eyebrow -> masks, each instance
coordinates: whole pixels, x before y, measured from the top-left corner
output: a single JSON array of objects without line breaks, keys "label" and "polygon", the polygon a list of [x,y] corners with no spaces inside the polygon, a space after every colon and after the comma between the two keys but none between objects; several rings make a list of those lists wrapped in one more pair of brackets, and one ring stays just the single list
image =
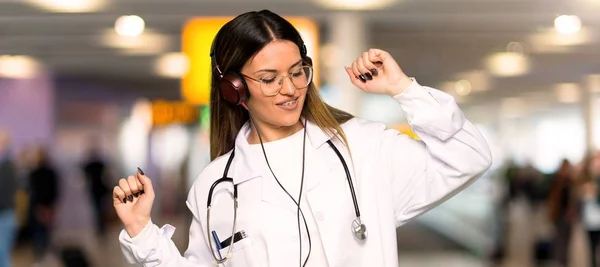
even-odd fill
[{"label": "eyebrow", "polygon": [[[267,72],[274,72],[274,73],[278,72],[277,70],[273,69],[262,69],[257,71],[254,73]],[[295,63],[288,68],[291,69],[295,67],[296,67],[302,63],[302,59],[301,59]]]}]

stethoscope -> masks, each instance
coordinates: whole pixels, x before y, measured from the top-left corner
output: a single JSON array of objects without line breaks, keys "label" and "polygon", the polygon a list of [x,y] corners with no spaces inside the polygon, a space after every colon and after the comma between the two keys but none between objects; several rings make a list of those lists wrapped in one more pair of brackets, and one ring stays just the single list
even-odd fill
[{"label": "stethoscope", "polygon": [[[232,178],[227,177],[228,172],[235,154],[235,147],[231,153],[226,164],[222,178],[218,179],[212,184],[208,193],[207,208],[207,234],[206,236],[209,241],[209,246],[211,250],[211,253],[215,261],[214,263],[218,265],[223,263],[232,257],[232,249],[234,241],[234,236],[236,232],[237,213],[238,203],[238,198],[237,185],[234,183]],[[234,209],[232,231],[228,250],[224,257],[221,257],[220,252],[214,249],[210,224],[210,212],[213,193],[214,189],[222,182],[228,182],[233,184],[233,201]],[[367,237],[367,226],[361,221],[360,212],[355,191],[348,166],[347,166],[346,162],[338,149],[329,139],[327,142],[334,151],[340,160],[344,168],[347,180],[351,193],[356,217],[351,224],[351,230],[355,238],[363,242]]]}]

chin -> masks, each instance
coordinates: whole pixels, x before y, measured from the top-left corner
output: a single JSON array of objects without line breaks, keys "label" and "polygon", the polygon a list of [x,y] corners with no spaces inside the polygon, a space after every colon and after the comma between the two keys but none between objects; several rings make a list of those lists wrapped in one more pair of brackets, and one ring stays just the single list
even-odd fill
[{"label": "chin", "polygon": [[287,114],[283,116],[278,120],[278,124],[282,126],[283,127],[290,127],[296,125],[300,119],[300,112],[297,114]]}]

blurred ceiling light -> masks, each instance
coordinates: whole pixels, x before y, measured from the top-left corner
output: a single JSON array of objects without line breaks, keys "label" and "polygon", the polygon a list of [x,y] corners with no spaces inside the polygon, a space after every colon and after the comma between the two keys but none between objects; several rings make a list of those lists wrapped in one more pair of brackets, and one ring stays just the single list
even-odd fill
[{"label": "blurred ceiling light", "polygon": [[170,44],[170,39],[162,34],[154,32],[150,30],[146,30],[140,35],[136,37],[124,36],[118,35],[115,31],[106,29],[100,36],[100,43],[109,47],[120,49],[122,53],[136,55],[146,55],[162,53],[166,51]]},{"label": "blurred ceiling light", "polygon": [[129,15],[125,16],[122,16],[117,19],[115,23],[115,30],[118,34],[122,36],[135,37],[140,35],[144,32],[145,26],[145,22],[141,17],[134,15]]},{"label": "blurred ceiling light", "polygon": [[466,80],[470,82],[472,91],[475,92],[486,91],[490,89],[490,85],[491,83],[489,74],[484,70],[473,70],[465,72],[459,73],[455,76],[457,80]]},{"label": "blurred ceiling light", "polygon": [[98,11],[102,9],[106,6],[106,0],[25,0],[30,4],[38,8],[43,9],[47,11],[54,12],[78,13],[82,13],[93,12]]},{"label": "blurred ceiling light", "polygon": [[312,0],[319,5],[323,7],[331,9],[346,10],[371,10],[382,9],[390,6],[397,2],[397,0]]},{"label": "blurred ceiling light", "polygon": [[518,76],[526,74],[530,68],[529,63],[529,59],[525,55],[521,53],[509,52],[503,52],[490,55],[486,60],[486,65],[489,72],[493,75],[503,77]]},{"label": "blurred ceiling light", "polygon": [[462,96],[466,96],[470,94],[472,87],[471,88],[471,83],[467,80],[459,80],[455,85],[455,90],[458,95]]},{"label": "blurred ceiling light", "polygon": [[581,96],[580,88],[578,84],[574,83],[559,83],[554,86],[555,95],[556,95],[558,101],[562,103],[575,103],[579,101]]},{"label": "blurred ceiling light", "polygon": [[159,58],[155,63],[155,71],[158,75],[169,78],[180,78],[186,75],[189,69],[189,59],[185,54],[181,53],[174,53],[165,54]]},{"label": "blurred ceiling light", "polygon": [[39,74],[40,68],[40,64],[33,58],[28,56],[20,55],[10,56],[12,55],[5,55],[0,57],[0,77],[18,79],[25,79],[32,78]]},{"label": "blurred ceiling light", "polygon": [[572,34],[578,32],[581,28],[581,22],[580,18],[574,15],[561,15],[557,17],[556,17],[554,21],[554,26],[557,32],[561,33],[562,34]]},{"label": "blurred ceiling light", "polygon": [[542,52],[550,53],[569,52],[571,49],[567,46],[574,46],[589,43],[598,35],[593,31],[584,27],[580,31],[570,34],[562,34],[554,30],[548,29],[534,34],[529,37],[532,48],[535,52],[544,53]]}]

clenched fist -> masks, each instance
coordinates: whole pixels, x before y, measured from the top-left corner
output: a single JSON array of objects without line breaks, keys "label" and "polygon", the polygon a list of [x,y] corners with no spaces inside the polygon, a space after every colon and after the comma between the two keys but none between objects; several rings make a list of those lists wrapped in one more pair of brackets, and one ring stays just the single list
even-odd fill
[{"label": "clenched fist", "polygon": [[357,58],[350,67],[346,67],[346,71],[351,81],[355,86],[368,93],[383,94],[394,96],[404,91],[413,82],[402,70],[396,61],[388,52],[378,49],[370,49]]},{"label": "clenched fist", "polygon": [[113,204],[119,218],[124,225],[125,229],[130,237],[134,237],[141,232],[145,225],[149,222],[153,203],[155,198],[155,196],[151,180],[146,176],[142,170],[138,168],[138,173],[134,176],[132,175],[119,180],[118,185],[114,187],[113,194]]}]

